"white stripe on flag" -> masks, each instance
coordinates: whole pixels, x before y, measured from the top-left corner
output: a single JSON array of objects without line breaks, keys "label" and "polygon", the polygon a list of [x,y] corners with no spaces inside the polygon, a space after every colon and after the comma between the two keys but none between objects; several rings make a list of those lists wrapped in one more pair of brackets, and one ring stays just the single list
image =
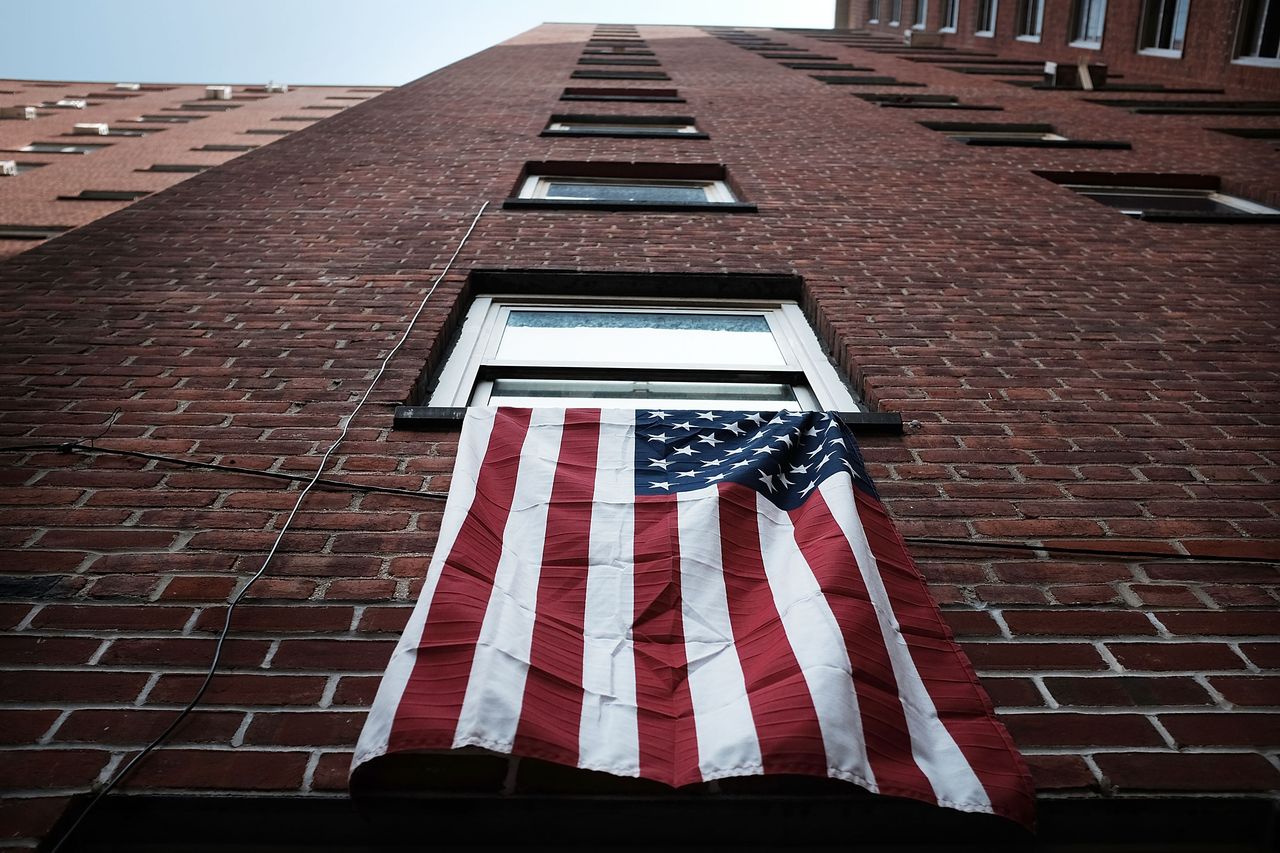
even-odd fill
[{"label": "white stripe on flag", "polygon": [[940,804],[991,805],[985,789],[938,715],[898,627],[891,603],[858,515],[849,474],[842,473],[826,478],[819,487],[832,515],[851,546],[879,621],[886,648],[889,654],[911,738],[913,758],[928,779]]},{"label": "white stripe on flag", "polygon": [[494,407],[473,407],[468,409],[462,434],[466,440],[459,445],[449,494],[434,551],[419,598],[389,662],[353,756],[352,768],[386,753],[393,722],[405,688],[413,671],[423,630],[443,567],[473,502],[480,469],[486,454],[496,415]]},{"label": "white stripe on flag", "polygon": [[762,774],[762,758],[742,669],[734,641],[723,574],[718,487],[714,486],[677,494],[678,539],[683,628],[688,666],[688,678],[698,743],[699,767],[705,781],[731,775]]},{"label": "white stripe on flag", "polygon": [[852,667],[841,630],[816,578],[797,546],[791,516],[761,495],[757,495],[757,510],[763,566],[787,637],[810,691],[822,735],[829,773],[833,777],[856,782],[877,792],[873,773],[868,760],[860,713],[852,677]]},{"label": "white stripe on flag", "polygon": [[638,777],[640,771],[634,650],[631,628],[634,618],[634,461],[635,445],[634,412],[627,410],[602,410],[591,524],[584,618],[583,679],[584,694],[579,737],[579,767]]},{"label": "white stripe on flag", "polygon": [[563,428],[564,409],[534,409],[521,453],[510,514],[502,538],[502,552],[496,568],[494,584],[477,642],[472,666],[452,746],[477,745],[501,751],[510,751],[519,720],[529,663],[548,512]]}]

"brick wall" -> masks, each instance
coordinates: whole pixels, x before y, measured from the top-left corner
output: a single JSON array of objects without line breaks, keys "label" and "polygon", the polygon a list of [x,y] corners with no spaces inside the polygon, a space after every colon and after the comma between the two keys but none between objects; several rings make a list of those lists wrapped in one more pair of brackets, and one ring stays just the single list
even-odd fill
[{"label": "brick wall", "polygon": [[[1100,49],[1070,47],[1074,3],[1045,0],[1042,37],[1038,43],[1017,40],[1018,0],[998,0],[996,32],[991,37],[975,35],[978,0],[959,0],[957,32],[943,35],[946,46],[984,51],[997,51],[1006,58],[1045,60],[1074,64],[1082,58],[1108,65],[1110,72],[1205,86],[1229,86],[1274,94],[1280,90],[1280,68],[1230,62],[1236,52],[1236,29],[1245,0],[1217,0],[1189,3],[1187,33],[1182,57],[1174,58],[1139,54],[1138,49],[1142,0],[1111,0],[1107,4],[1105,31]],[[897,27],[889,26],[890,0],[880,0],[881,15],[871,24],[869,0],[849,0],[847,12],[835,18],[837,27],[851,27],[900,39],[915,19],[916,3],[927,3],[925,31],[936,33],[943,25],[944,0],[902,0],[902,19]]]},{"label": "brick wall", "polygon": [[[710,140],[538,137],[569,79],[590,26],[547,25],[308,128],[25,253],[0,266],[4,446],[99,437],[96,445],[307,477],[478,208],[507,196],[526,160],[723,162],[758,214],[503,210],[493,203],[325,474],[358,485],[445,492],[457,434],[392,430],[391,412],[448,344],[446,328],[471,268],[800,274],[806,312],[852,383],[872,405],[912,421],[905,435],[865,439],[866,461],[904,535],[1148,553],[1140,557],[912,544],[912,550],[1048,798],[1227,794],[1263,797],[1280,788],[1277,760],[1277,539],[1275,226],[1163,225],[1134,221],[1034,175],[1031,170],[1208,172],[1262,200],[1280,201],[1280,156],[1265,143],[1210,132],[1220,117],[1140,115],[777,31],[772,37],[974,102],[1003,104],[998,121],[1050,121],[1071,136],[1130,140],[1132,151],[965,147],[915,123],[947,114],[879,108],[850,94],[878,89],[828,85],[691,28],[641,28],[687,105],[591,104],[592,113],[694,115]],[[117,455],[39,451],[3,454],[0,719],[11,790],[0,811],[6,843],[25,844],[45,833],[72,795],[103,779],[154,735],[196,688],[231,594],[257,568],[296,497],[299,483]],[[312,493],[268,574],[238,613],[223,669],[196,716],[124,786],[126,790],[345,796],[350,751],[387,657],[419,586],[443,507],[434,499],[333,487]],[[546,790],[564,781],[531,764],[514,777],[482,760],[437,781],[449,790]]]}]

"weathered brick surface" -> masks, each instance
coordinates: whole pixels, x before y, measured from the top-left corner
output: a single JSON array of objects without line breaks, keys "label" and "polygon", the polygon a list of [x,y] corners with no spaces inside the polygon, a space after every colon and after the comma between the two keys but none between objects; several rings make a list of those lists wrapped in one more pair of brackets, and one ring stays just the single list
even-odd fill
[{"label": "weathered brick surface", "polygon": [[[492,204],[325,473],[339,480],[416,491],[447,491],[457,434],[392,430],[391,412],[447,347],[468,273],[476,268],[794,274],[804,277],[804,309],[842,371],[870,404],[914,422],[903,436],[867,437],[864,454],[904,535],[1114,551],[1113,555],[908,543],[1046,793],[1272,791],[1280,787],[1268,720],[1275,710],[1277,550],[1277,243],[1271,226],[1163,225],[1134,221],[1030,174],[1033,169],[1204,172],[1262,200],[1280,201],[1280,157],[1264,143],[1212,133],[1220,117],[1139,115],[782,32],[772,36],[977,102],[1004,105],[990,120],[1052,122],[1072,137],[1128,139],[1132,151],[964,147],[915,123],[955,115],[879,108],[832,87],[691,28],[642,28],[686,105],[592,104],[593,113],[695,115],[710,140],[540,138],[591,28],[557,24],[491,49],[15,257],[1,267],[0,446],[98,438],[98,446],[307,477],[483,201]],[[255,571],[297,497],[297,482],[115,456],[35,450],[0,455],[3,508],[0,707],[26,739],[0,748],[23,770],[12,796],[39,807],[0,809],[6,834],[39,835],[68,792],[81,791],[196,691],[231,594]],[[199,725],[142,767],[127,789],[311,792],[341,791],[354,733],[416,594],[441,520],[439,500],[322,487],[313,492],[261,586],[243,607]],[[757,215],[501,210],[524,162],[539,159],[724,163]],[[533,775],[529,789],[565,783],[563,777]],[[486,791],[506,775],[485,770]]]}]

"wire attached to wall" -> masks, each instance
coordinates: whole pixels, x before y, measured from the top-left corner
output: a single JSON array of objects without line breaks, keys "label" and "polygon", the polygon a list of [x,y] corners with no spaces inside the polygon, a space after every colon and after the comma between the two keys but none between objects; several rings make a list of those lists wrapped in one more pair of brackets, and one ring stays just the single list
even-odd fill
[{"label": "wire attached to wall", "polygon": [[398,340],[384,357],[364,393],[352,411],[341,420],[341,430],[320,459],[315,472],[302,489],[259,568],[229,602],[222,628],[217,638],[212,658],[203,681],[196,693],[170,724],[142,750],[115,772],[74,820],[64,834],[50,849],[49,853],[57,853],[99,802],[151,753],[165,742],[200,702],[217,672],[225,642],[230,632],[234,611],[255,583],[264,576],[305,499],[317,483],[329,459],[347,436],[352,422],[365,404],[391,361],[407,340],[431,297],[452,267],[488,206],[487,201],[482,204],[453,253],[422,299]]}]

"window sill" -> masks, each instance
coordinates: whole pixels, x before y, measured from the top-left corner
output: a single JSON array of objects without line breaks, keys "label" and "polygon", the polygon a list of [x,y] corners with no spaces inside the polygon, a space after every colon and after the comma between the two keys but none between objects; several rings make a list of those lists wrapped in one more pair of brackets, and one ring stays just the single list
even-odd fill
[{"label": "window sill", "polygon": [[1143,48],[1138,51],[1139,55],[1144,56],[1173,59],[1181,59],[1183,51],[1179,50],[1152,48]]},{"label": "window sill", "polygon": [[573,94],[571,95],[562,95],[560,100],[565,101],[619,102],[671,103],[687,103],[683,97],[669,96],[618,95],[589,95]]},{"label": "window sill", "polygon": [[1026,140],[969,138],[964,140],[964,144],[972,146],[1048,148],[1073,149],[1115,150],[1131,150],[1131,144],[1123,141],[1087,140]]},{"label": "window sill", "polygon": [[975,37],[988,38],[994,38],[996,32],[992,31],[977,31],[974,33]]},{"label": "window sill", "polygon": [[1280,225],[1280,214],[1242,213],[1238,214],[1216,213],[1189,213],[1169,211],[1145,211],[1135,216],[1130,217],[1145,222],[1178,224],[1182,223],[1195,224],[1260,225]]},{"label": "window sill", "polygon": [[939,33],[944,34],[953,34],[957,32],[957,27],[943,27],[938,30]]},{"label": "window sill", "polygon": [[576,210],[656,212],[713,212],[736,213],[755,213],[759,210],[754,203],[730,202],[676,203],[618,201],[585,199],[575,200],[514,198],[504,200],[503,209],[553,209]]},{"label": "window sill", "polygon": [[1079,40],[1075,41],[1069,42],[1068,47],[1080,49],[1097,50],[1101,49],[1102,46],[1100,41],[1093,41]]},{"label": "window sill", "polygon": [[1017,35],[1015,41],[1031,43],[1039,43],[1041,40],[1041,36],[1037,35]]},{"label": "window sill", "polygon": [[1232,60],[1232,64],[1236,65],[1256,67],[1280,68],[1280,58],[1275,59],[1260,57],[1238,57]]},{"label": "window sill", "polygon": [[[395,409],[393,429],[443,431],[459,429],[465,416],[467,409],[463,407],[399,406]],[[903,421],[900,412],[840,412],[839,416],[850,429],[858,434],[903,434]]]},{"label": "window sill", "polygon": [[709,134],[701,132],[692,133],[669,131],[654,132],[607,130],[543,130],[539,136],[546,137],[594,137],[617,138],[650,138],[706,140],[710,138]]}]

